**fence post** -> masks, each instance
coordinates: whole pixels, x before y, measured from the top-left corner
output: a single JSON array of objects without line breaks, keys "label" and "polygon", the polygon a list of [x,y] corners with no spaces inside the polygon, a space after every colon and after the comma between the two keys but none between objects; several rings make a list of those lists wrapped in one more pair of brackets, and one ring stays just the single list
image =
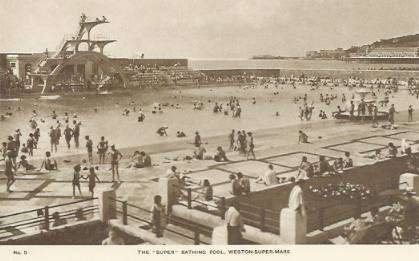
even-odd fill
[{"label": "fence post", "polygon": [[319,230],[322,231],[323,231],[324,225],[324,208],[321,208],[319,211]]},{"label": "fence post", "polygon": [[266,231],[266,211],[265,209],[261,209],[260,216],[260,228],[262,232]]},{"label": "fence post", "polygon": [[187,197],[188,209],[191,209],[192,207],[192,193],[191,188],[187,188]]},{"label": "fence post", "polygon": [[194,241],[195,245],[199,245],[200,243],[200,233],[199,228],[200,227],[196,226],[194,228]]},{"label": "fence post", "polygon": [[221,200],[221,219],[224,220],[225,220],[226,205],[226,201],[225,197],[222,197]]},{"label": "fence post", "polygon": [[45,220],[44,221],[45,225],[45,229],[48,230],[50,229],[49,218],[49,207],[47,206],[45,206],[44,211],[44,216]]},{"label": "fence post", "polygon": [[126,200],[122,202],[123,206],[122,204],[123,220],[123,225],[127,225],[127,202]]}]

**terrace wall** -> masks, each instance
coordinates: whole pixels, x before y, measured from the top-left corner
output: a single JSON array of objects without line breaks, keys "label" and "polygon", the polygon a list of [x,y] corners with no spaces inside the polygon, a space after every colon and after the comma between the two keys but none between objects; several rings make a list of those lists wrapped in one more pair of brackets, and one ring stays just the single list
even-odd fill
[{"label": "terrace wall", "polygon": [[[336,184],[342,182],[348,182],[352,184],[361,184],[368,188],[373,194],[388,189],[398,189],[399,177],[404,171],[407,157],[400,157],[393,159],[388,159],[369,165],[360,166],[345,170],[342,174],[326,177],[312,178],[307,180],[304,191],[308,216],[308,231],[312,231],[318,228],[320,209],[325,208],[323,215],[324,225],[335,223],[335,222],[353,217],[356,213],[356,208],[358,203],[356,200],[342,199],[343,200],[321,198],[312,194],[309,189],[310,186],[317,187],[321,187],[330,184]],[[259,208],[279,212],[288,205],[289,194],[294,185],[293,183],[282,184],[282,185],[241,196],[239,200],[246,204],[256,206]],[[370,198],[362,201],[361,204],[362,211],[368,211],[365,206],[371,206],[375,204],[379,206],[385,205],[390,202],[376,196],[371,196]],[[226,200],[231,201],[232,197]]]}]

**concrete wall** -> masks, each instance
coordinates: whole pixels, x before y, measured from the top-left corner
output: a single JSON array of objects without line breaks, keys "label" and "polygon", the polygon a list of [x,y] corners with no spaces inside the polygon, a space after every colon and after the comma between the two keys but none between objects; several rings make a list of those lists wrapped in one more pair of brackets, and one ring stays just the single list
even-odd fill
[{"label": "concrete wall", "polygon": [[111,60],[115,62],[117,65],[121,66],[122,63],[125,67],[131,64],[134,64],[138,66],[142,65],[148,67],[154,67],[155,65],[162,66],[175,66],[173,65],[178,64],[181,66],[188,66],[188,59],[140,59],[138,58],[134,59],[134,63],[133,59],[127,58],[112,58]]},{"label": "concrete wall", "polygon": [[325,70],[307,69],[281,69],[281,77],[290,77],[292,74],[295,77],[299,77],[303,72],[306,77],[319,77],[342,78],[348,78],[352,76],[368,79],[375,79],[379,78],[381,79],[390,77],[400,79],[407,79],[411,77],[415,78],[419,78],[419,71],[385,70],[331,70],[323,69]]},{"label": "concrete wall", "polygon": [[218,78],[219,77],[228,77],[241,75],[240,76],[246,75],[247,76],[268,77],[272,77],[270,76],[276,77],[280,76],[280,69],[222,69],[218,70],[201,70],[204,74],[210,77]]}]

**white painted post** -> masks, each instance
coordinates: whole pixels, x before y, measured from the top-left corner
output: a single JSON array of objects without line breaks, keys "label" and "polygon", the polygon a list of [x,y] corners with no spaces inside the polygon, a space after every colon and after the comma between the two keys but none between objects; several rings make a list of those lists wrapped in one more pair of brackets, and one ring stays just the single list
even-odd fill
[{"label": "white painted post", "polygon": [[287,244],[305,244],[307,241],[306,233],[307,235],[307,217],[305,213],[301,213],[301,211],[295,211],[289,208],[285,208],[281,210],[280,219],[280,233],[281,241]]},{"label": "white painted post", "polygon": [[161,177],[163,178],[159,178],[158,185],[158,186],[155,192],[155,195],[160,195],[162,198],[162,204],[166,206],[166,214],[170,214],[173,204],[177,203],[178,201],[179,196],[177,192],[178,192],[179,188],[175,187],[180,185],[178,179],[176,178],[170,178],[172,179]]},{"label": "white painted post", "polygon": [[114,200],[116,197],[115,191],[112,189],[101,189],[96,192],[98,196],[99,206],[99,216],[101,221],[103,222],[107,222],[111,219],[117,218],[116,217],[116,201]]},{"label": "white painted post", "polygon": [[212,245],[228,245],[228,233],[226,224],[221,226],[216,227],[213,229],[212,238]]}]

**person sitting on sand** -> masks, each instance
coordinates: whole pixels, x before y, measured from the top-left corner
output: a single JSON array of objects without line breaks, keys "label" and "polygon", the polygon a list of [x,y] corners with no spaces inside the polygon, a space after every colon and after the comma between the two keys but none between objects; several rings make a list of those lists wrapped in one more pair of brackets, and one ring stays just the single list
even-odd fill
[{"label": "person sitting on sand", "polygon": [[168,136],[166,130],[167,128],[168,130],[168,126],[163,126],[165,127],[160,127],[157,131],[156,133],[160,135],[161,137],[165,135]]},{"label": "person sitting on sand", "polygon": [[319,171],[318,175],[323,176],[321,175],[326,174],[330,172],[331,170],[331,168],[328,162],[326,161],[325,156],[320,156],[319,159]]},{"label": "person sitting on sand", "polygon": [[194,152],[194,156],[192,156],[198,160],[202,160],[204,159],[204,155],[206,152],[205,148],[201,145],[202,146],[197,147],[195,151]]},{"label": "person sitting on sand", "polygon": [[220,145],[217,149],[217,152],[215,156],[214,155],[214,160],[217,162],[225,161],[229,161],[227,157],[226,158],[226,154],[223,150],[221,146]]},{"label": "person sitting on sand", "polygon": [[242,188],[239,182],[239,181],[234,174],[230,174],[229,176],[230,182],[230,190],[229,190],[232,195],[236,196],[240,196],[242,193]]},{"label": "person sitting on sand", "polygon": [[143,151],[141,152],[140,153],[140,154],[143,158],[143,165],[144,167],[148,167],[152,166],[152,164],[151,157]]},{"label": "person sitting on sand", "polygon": [[301,130],[299,130],[299,137],[298,144],[303,143],[308,143],[308,138],[307,134],[306,134]]},{"label": "person sitting on sand", "polygon": [[336,159],[331,167],[334,170],[332,171],[336,173],[340,172],[340,174],[343,170],[344,166],[344,161],[342,157],[338,157],[340,158]]},{"label": "person sitting on sand", "polygon": [[248,178],[243,176],[244,175],[240,172],[239,171],[236,175],[237,177],[243,193],[246,194],[250,193],[250,182]]},{"label": "person sitting on sand", "polygon": [[186,134],[182,131],[184,130],[179,130],[181,131],[177,131],[177,138],[181,138],[186,137]]},{"label": "person sitting on sand", "polygon": [[388,145],[388,149],[389,151],[387,156],[385,157],[389,158],[393,158],[397,157],[398,150],[396,146],[391,142]]},{"label": "person sitting on sand", "polygon": [[139,151],[135,151],[133,157],[131,161],[128,165],[127,168],[136,167],[134,168],[139,168],[143,167],[143,158]]},{"label": "person sitting on sand", "polygon": [[213,200],[213,189],[208,179],[205,179],[203,182],[203,188],[200,192],[197,198],[197,199],[202,200],[209,201]]},{"label": "person sitting on sand", "polygon": [[276,173],[273,168],[273,165],[270,165],[268,166],[269,170],[264,173],[265,174],[259,176],[256,180],[256,183],[262,183],[266,185],[267,186],[272,186],[278,184],[278,179],[276,175]]},{"label": "person sitting on sand", "polygon": [[344,162],[344,168],[349,168],[353,167],[353,159],[350,157],[350,153],[349,152],[345,152],[345,158],[343,162]]},{"label": "person sitting on sand", "polygon": [[45,153],[46,157],[42,163],[41,167],[39,169],[40,172],[45,165],[45,169],[50,171],[54,170],[58,170],[58,166],[56,160],[52,158],[51,157],[51,153],[48,151]]},{"label": "person sitting on sand", "polygon": [[17,166],[16,171],[20,168],[21,165],[22,167],[25,168],[26,173],[27,172],[33,170],[35,170],[35,167],[33,165],[29,164],[27,160],[26,161],[26,157],[27,156],[23,155],[19,158],[21,159]]},{"label": "person sitting on sand", "polygon": [[138,122],[143,122],[145,118],[145,116],[141,110],[139,113],[138,120]]},{"label": "person sitting on sand", "polygon": [[309,162],[308,161],[306,156],[304,156],[303,155],[301,164],[300,164],[298,173],[296,177],[297,181],[300,178],[311,178],[313,175],[313,167],[311,163]]}]

